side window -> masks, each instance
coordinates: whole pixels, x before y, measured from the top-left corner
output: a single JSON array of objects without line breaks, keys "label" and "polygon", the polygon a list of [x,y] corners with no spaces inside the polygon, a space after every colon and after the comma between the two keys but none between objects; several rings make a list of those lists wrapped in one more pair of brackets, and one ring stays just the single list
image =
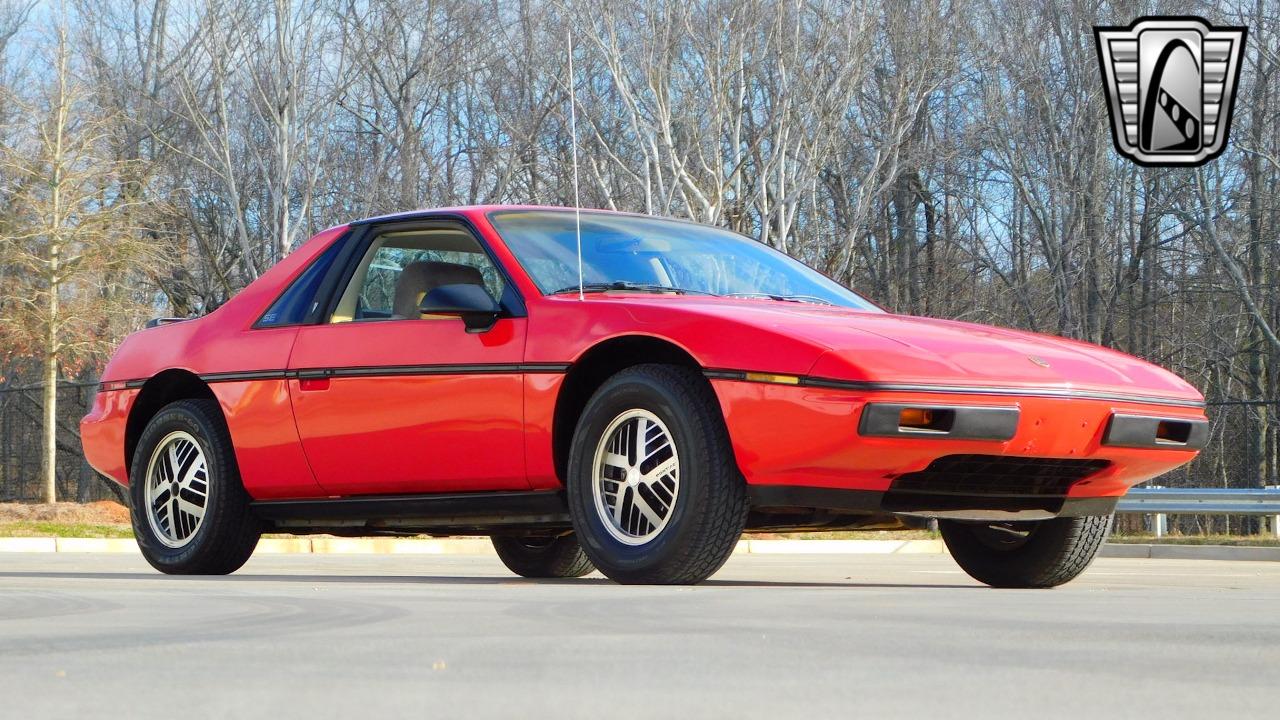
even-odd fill
[{"label": "side window", "polygon": [[466,231],[441,229],[385,233],[375,239],[355,272],[330,322],[369,321],[396,319],[438,319],[434,316],[423,315],[417,310],[425,295],[440,285],[470,283],[480,285],[496,300],[502,298],[505,282],[502,275],[477,242]]},{"label": "side window", "polygon": [[317,293],[327,273],[332,266],[344,243],[344,239],[339,239],[328,248],[299,275],[258,320],[257,327],[276,327],[302,323],[315,308]]}]

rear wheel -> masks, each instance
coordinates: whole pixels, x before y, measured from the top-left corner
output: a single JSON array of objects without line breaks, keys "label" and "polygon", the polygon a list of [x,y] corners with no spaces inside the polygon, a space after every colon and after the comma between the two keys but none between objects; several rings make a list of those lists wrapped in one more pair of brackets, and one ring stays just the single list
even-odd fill
[{"label": "rear wheel", "polygon": [[1096,556],[1110,532],[1113,516],[1072,517],[1030,522],[972,522],[952,520],[939,520],[939,528],[948,549],[961,568],[973,578],[994,587],[1009,588],[1049,588],[1068,582],[1083,572]]},{"label": "rear wheel", "polygon": [[132,462],[130,476],[131,512],[135,535],[144,558],[155,568],[167,574],[225,574],[235,571],[249,559],[260,537],[261,525],[248,508],[250,500],[241,483],[230,436],[218,405],[214,400],[182,400],[164,407],[148,424],[140,437]]},{"label": "rear wheel", "polygon": [[702,581],[719,569],[730,555],[744,527],[748,508],[745,485],[737,468],[717,401],[706,381],[696,370],[679,366],[648,364],[627,368],[607,380],[589,400],[578,423],[571,449],[568,484],[569,509],[580,544],[595,566],[608,577],[621,583],[690,584]]},{"label": "rear wheel", "polygon": [[572,534],[555,537],[520,536],[493,536],[491,540],[498,555],[507,568],[518,575],[529,578],[574,578],[583,576],[593,571],[594,567]]}]

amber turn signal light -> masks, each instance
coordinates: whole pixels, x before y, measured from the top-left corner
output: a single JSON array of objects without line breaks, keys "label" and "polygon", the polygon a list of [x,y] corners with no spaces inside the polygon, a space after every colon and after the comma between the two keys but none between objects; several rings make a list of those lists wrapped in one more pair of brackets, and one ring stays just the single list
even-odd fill
[{"label": "amber turn signal light", "polygon": [[908,407],[900,409],[899,416],[899,431],[906,431],[940,433],[947,433],[951,431],[954,423],[955,414],[954,410],[934,408],[912,408]]},{"label": "amber turn signal light", "polygon": [[899,423],[900,427],[906,427],[923,429],[927,429],[931,427],[934,421],[934,414],[932,410],[913,408],[906,408],[901,410],[900,414]]},{"label": "amber turn signal light", "polygon": [[755,382],[790,385],[798,385],[800,380],[797,376],[755,372],[745,372],[745,379],[750,382]]}]

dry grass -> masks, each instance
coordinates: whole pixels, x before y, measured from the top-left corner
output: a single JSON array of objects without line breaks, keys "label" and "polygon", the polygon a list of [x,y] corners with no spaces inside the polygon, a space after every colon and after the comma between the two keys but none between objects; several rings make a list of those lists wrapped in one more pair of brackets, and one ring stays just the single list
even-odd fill
[{"label": "dry grass", "polygon": [[101,501],[83,504],[67,502],[49,504],[23,503],[0,503],[0,524],[14,522],[37,522],[67,524],[94,524],[111,525],[128,524],[130,520],[129,510],[125,506],[113,501]]}]

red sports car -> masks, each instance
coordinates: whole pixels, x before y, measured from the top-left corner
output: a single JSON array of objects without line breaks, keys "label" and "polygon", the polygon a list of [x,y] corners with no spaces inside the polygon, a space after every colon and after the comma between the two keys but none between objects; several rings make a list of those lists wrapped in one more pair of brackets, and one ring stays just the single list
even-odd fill
[{"label": "red sports car", "polygon": [[528,577],[577,577],[595,568],[621,583],[696,583],[720,568],[744,530],[821,530],[901,527],[935,517],[952,556],[975,578],[995,586],[1046,587],[1067,581],[1085,569],[1108,533],[1115,503],[1131,486],[1189,462],[1207,439],[1202,396],[1179,377],[1141,360],[1086,343],[966,323],[893,315],[780,252],[725,230],[680,221],[600,211],[490,206],[414,212],[359,221],[320,233],[218,309],[201,318],[161,323],[127,337],[104,371],[99,394],[81,425],[85,454],[95,469],[130,489],[135,532],[147,561],[165,573],[230,573],[246,562],[262,532],[370,534],[487,534],[510,570]]}]

